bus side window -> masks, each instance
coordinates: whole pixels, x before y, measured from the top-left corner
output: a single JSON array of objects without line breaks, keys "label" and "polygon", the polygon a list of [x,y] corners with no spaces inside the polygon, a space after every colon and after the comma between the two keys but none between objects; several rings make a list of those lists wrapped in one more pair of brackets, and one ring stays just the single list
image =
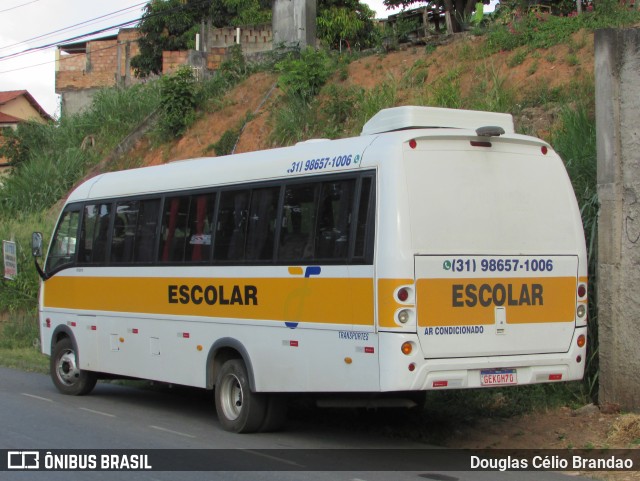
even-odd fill
[{"label": "bus side window", "polygon": [[156,243],[156,232],[158,221],[160,199],[156,199],[139,201],[139,207],[136,225],[134,245],[134,262],[148,263],[153,261],[154,257],[154,250]]},{"label": "bus side window", "polygon": [[47,259],[46,268],[46,272],[50,273],[65,266],[70,266],[75,262],[75,258],[80,214],[80,210],[68,210],[62,215],[54,235],[51,248]]},{"label": "bus side window", "polygon": [[250,190],[240,190],[222,192],[216,228],[216,234],[214,252],[214,260],[224,261],[239,260],[243,259],[244,255],[245,242],[249,205]]},{"label": "bus side window", "polygon": [[184,259],[188,262],[196,262],[205,261],[210,260],[212,236],[212,216],[215,209],[213,209],[215,202],[215,194],[201,194],[192,196],[190,212],[188,218],[188,225],[187,254]]},{"label": "bus side window", "polygon": [[108,236],[108,232],[110,217],[110,204],[91,204],[85,206],[82,224],[79,257],[79,262],[90,264],[103,264],[106,260]]},{"label": "bus side window", "polygon": [[346,260],[348,253],[350,228],[353,206],[353,196],[355,188],[355,179],[323,182],[319,204],[318,225],[316,231],[316,257],[319,259]]},{"label": "bus side window", "polygon": [[162,235],[160,240],[159,259],[162,262],[183,262],[185,258],[185,253],[187,234],[187,223],[191,202],[191,197],[187,196],[166,198],[164,208],[162,230]]},{"label": "bus side window", "polygon": [[155,198],[150,200],[137,200],[121,202],[117,204],[112,240],[111,261],[117,263],[147,263],[153,261],[160,200]]},{"label": "bus side window", "polygon": [[136,226],[138,214],[138,201],[127,201],[117,203],[116,216],[114,223],[112,238],[112,250],[111,261],[117,263],[128,263],[133,261],[133,247],[135,239]]},{"label": "bus side window", "polygon": [[278,250],[278,261],[299,262],[313,259],[315,252],[315,235],[318,194],[320,183],[306,183],[289,185],[285,187],[284,202],[282,216],[282,225]]},{"label": "bus side window", "polygon": [[372,246],[368,245],[373,239],[373,225],[368,224],[370,217],[373,213],[375,197],[372,193],[372,177],[363,177],[361,185],[360,196],[358,206],[358,214],[355,235],[355,239],[354,258],[359,259],[365,259],[372,254]]},{"label": "bus side window", "polygon": [[212,208],[214,204],[215,194],[196,195],[167,198],[165,202],[162,225],[162,233],[160,241],[159,258],[160,262],[197,262],[209,260],[210,256],[212,235]]},{"label": "bus side window", "polygon": [[279,187],[271,187],[260,189],[253,189],[251,197],[251,204],[249,214],[245,258],[248,260],[271,260],[273,256],[275,229],[280,189]]}]

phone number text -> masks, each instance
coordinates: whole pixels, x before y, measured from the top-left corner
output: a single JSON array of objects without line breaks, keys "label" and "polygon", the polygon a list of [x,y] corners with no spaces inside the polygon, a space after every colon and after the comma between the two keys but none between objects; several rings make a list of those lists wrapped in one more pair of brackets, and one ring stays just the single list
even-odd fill
[{"label": "phone number text", "polygon": [[457,272],[475,272],[479,271],[484,272],[552,272],[554,268],[553,260],[546,258],[533,258],[529,259],[507,258],[484,258],[479,260],[475,259],[464,259],[454,258],[445,260],[443,264],[443,269],[448,271]]},{"label": "phone number text", "polygon": [[288,174],[333,168],[337,168],[346,167],[357,164],[360,159],[359,155],[348,154],[350,155],[342,155],[331,157],[326,157],[314,159],[311,159],[304,161],[293,162],[287,172]]}]

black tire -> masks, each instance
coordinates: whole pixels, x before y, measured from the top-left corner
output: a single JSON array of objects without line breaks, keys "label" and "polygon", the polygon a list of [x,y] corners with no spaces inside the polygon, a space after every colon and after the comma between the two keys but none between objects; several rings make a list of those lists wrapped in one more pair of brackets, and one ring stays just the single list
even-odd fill
[{"label": "black tire", "polygon": [[50,374],[54,384],[61,393],[68,395],[85,395],[91,392],[95,386],[97,381],[97,375],[93,372],[80,369],[77,362],[78,356],[76,351],[70,338],[65,337],[55,344],[50,360]]},{"label": "black tire", "polygon": [[223,428],[227,431],[239,433],[249,433],[258,431],[265,420],[267,404],[266,396],[251,391],[246,368],[242,360],[233,359],[225,362],[220,369],[217,376],[215,386],[215,402],[218,418]]},{"label": "black tire", "polygon": [[287,399],[284,395],[276,394],[272,394],[268,396],[266,412],[265,417],[259,431],[262,432],[273,432],[281,430],[286,420],[288,404],[287,406]]}]

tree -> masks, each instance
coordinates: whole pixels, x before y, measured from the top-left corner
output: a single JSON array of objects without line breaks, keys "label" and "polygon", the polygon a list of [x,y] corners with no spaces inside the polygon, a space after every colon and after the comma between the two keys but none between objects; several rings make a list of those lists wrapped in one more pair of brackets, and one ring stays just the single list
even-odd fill
[{"label": "tree", "polygon": [[401,7],[406,8],[413,5],[424,3],[426,6],[431,7],[438,11],[442,8],[451,18],[452,28],[454,32],[458,32],[462,30],[461,24],[463,19],[469,18],[474,10],[477,0],[383,0],[383,3],[388,9]]},{"label": "tree", "polygon": [[132,58],[131,64],[137,77],[145,77],[151,74],[159,74],[162,70],[162,50],[184,50],[195,45],[195,35],[198,31],[200,21],[209,14],[211,3],[200,0],[151,0],[146,6],[139,25],[141,36],[138,42],[140,53]]},{"label": "tree", "polygon": [[183,50],[195,47],[195,36],[203,19],[210,19],[215,27],[253,25],[270,22],[271,18],[271,0],[151,0],[146,6],[138,28],[142,35],[139,41],[140,54],[132,58],[131,64],[134,69],[136,76],[143,77],[153,74],[159,74],[162,70],[162,50]]},{"label": "tree", "polygon": [[213,0],[211,10],[211,19],[214,26],[219,27],[251,25],[258,25],[271,22],[272,14],[272,6],[273,0]]},{"label": "tree", "polygon": [[356,0],[319,0],[317,20],[318,35],[330,48],[339,48],[341,41],[345,41],[352,46],[369,47],[375,43],[375,27],[374,22],[375,12],[366,5]]}]

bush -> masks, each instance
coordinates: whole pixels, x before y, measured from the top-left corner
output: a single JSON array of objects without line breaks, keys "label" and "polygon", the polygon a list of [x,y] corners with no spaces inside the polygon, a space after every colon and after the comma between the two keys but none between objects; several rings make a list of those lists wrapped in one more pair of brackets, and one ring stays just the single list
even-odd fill
[{"label": "bush", "polygon": [[161,114],[158,127],[160,131],[161,135],[169,137],[180,137],[193,122],[195,119],[195,113],[197,93],[196,88],[196,80],[190,67],[184,66],[177,69],[175,73],[161,78]]},{"label": "bush", "polygon": [[323,51],[308,47],[301,51],[299,55],[292,54],[285,60],[278,63],[276,68],[280,74],[278,81],[278,85],[285,93],[288,97],[297,97],[304,100],[309,101],[316,95],[332,73],[328,55]]}]

